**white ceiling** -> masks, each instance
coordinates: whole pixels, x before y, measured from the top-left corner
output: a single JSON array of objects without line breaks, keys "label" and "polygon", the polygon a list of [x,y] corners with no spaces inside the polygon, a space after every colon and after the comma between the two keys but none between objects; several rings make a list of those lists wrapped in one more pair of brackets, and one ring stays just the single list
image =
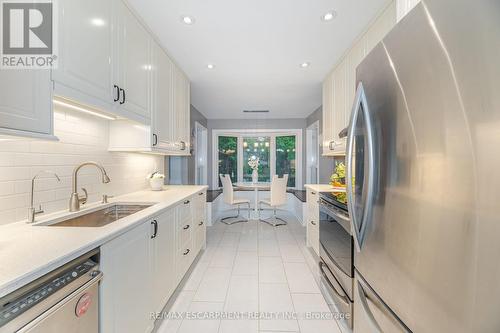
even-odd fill
[{"label": "white ceiling", "polygon": [[[386,0],[149,0],[128,0],[130,4],[157,36],[164,47],[191,79],[191,103],[209,119],[231,118],[255,118],[263,115],[244,115],[241,110],[271,110],[265,118],[304,118],[321,105],[321,82],[348,47],[388,1]],[[323,22],[319,17],[331,10],[337,11],[337,18],[327,23]],[[180,20],[183,15],[193,16],[196,24],[188,26]],[[311,62],[307,69],[299,67],[302,62]],[[214,70],[207,69],[208,62],[216,65]]]}]

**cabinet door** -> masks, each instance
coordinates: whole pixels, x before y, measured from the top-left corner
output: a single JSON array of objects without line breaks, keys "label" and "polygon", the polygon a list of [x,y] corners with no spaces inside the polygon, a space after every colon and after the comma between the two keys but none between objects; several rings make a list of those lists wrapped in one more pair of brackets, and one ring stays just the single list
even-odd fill
[{"label": "cabinet door", "polygon": [[189,156],[190,134],[190,86],[189,81],[182,71],[177,66],[174,69],[174,123],[176,124],[174,134],[175,141],[182,145],[182,153]]},{"label": "cabinet door", "polygon": [[[53,131],[52,92],[52,84],[49,70],[2,70],[0,77],[0,132],[31,136],[29,133],[47,135],[52,135]],[[2,127],[5,131],[1,131]]]},{"label": "cabinet door", "polygon": [[151,116],[151,83],[150,74],[152,66],[151,64],[150,47],[151,38],[149,34],[146,30],[121,0],[114,0],[115,5],[116,19],[118,26],[117,33],[118,45],[112,56],[118,58],[117,67],[113,74],[114,80],[119,87],[123,89],[120,109],[128,116],[136,120],[142,120],[149,123]]},{"label": "cabinet door", "polygon": [[173,107],[173,64],[160,46],[153,42],[152,51],[154,61],[153,72],[153,103],[152,122],[153,134],[156,135],[156,147],[163,149],[173,149],[172,143],[175,142],[173,120],[174,120]]},{"label": "cabinet door", "polygon": [[347,127],[349,125],[350,117],[354,101],[356,90],[356,70],[358,66],[365,57],[365,44],[363,39],[355,44],[349,52],[346,58],[347,62],[346,73],[346,110],[345,121],[344,126]]},{"label": "cabinet door", "polygon": [[334,140],[333,133],[332,121],[333,117],[333,78],[330,73],[325,79],[323,83],[323,129],[322,138],[323,154],[327,154],[330,153],[330,148],[329,143]]},{"label": "cabinet door", "polygon": [[333,92],[334,96],[333,109],[333,140],[339,140],[339,133],[345,128],[346,120],[345,121],[346,113],[346,60],[344,59],[336,68],[333,74]]},{"label": "cabinet door", "polygon": [[150,312],[155,310],[152,305],[152,291],[151,257],[151,227],[149,223],[144,223],[137,227],[101,246],[101,269],[105,277],[101,283],[101,305],[100,312],[101,324],[100,331],[117,333],[126,332],[150,332],[154,323],[150,318]]},{"label": "cabinet door", "polygon": [[[111,0],[69,0],[58,2],[59,8],[59,61],[58,68],[53,71],[53,78],[56,83],[56,94],[83,102],[83,103],[98,106],[104,103],[112,105],[111,61],[112,29]],[[59,89],[59,84],[66,87]]]},{"label": "cabinet door", "polygon": [[175,261],[176,250],[175,241],[175,210],[173,209],[162,214],[155,219],[158,224],[157,235],[152,243],[153,245],[153,265],[152,269],[153,285],[153,295],[154,311],[161,311],[174,291],[176,282]]}]

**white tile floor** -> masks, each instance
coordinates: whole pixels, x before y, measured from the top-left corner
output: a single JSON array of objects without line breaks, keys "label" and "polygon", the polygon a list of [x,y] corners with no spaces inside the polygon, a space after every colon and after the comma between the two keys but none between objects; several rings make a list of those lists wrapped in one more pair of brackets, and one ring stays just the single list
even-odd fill
[{"label": "white tile floor", "polygon": [[[158,329],[159,333],[219,333],[224,332],[251,333],[264,332],[341,333],[335,320],[310,320],[303,317],[309,312],[330,313],[318,287],[319,277],[316,261],[305,245],[305,230],[296,219],[287,215],[288,225],[274,228],[266,224],[255,221],[227,226],[219,222],[207,230],[207,247],[169,311],[182,314],[184,318],[165,320]],[[215,313],[257,313],[268,314],[289,312],[297,314],[297,318],[290,317],[223,319],[218,316],[209,316]],[[195,314],[197,318],[187,317]]]}]

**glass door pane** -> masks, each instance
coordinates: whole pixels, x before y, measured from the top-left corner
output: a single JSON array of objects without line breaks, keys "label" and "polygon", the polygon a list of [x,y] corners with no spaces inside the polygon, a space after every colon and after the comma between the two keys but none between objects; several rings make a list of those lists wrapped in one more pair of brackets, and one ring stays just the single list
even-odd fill
[{"label": "glass door pane", "polygon": [[296,187],[296,138],[293,134],[293,136],[276,136],[276,173],[280,178],[285,174],[289,175],[287,187]]},{"label": "glass door pane", "polygon": [[252,170],[248,163],[249,159],[253,159],[258,158],[260,163],[258,168],[259,182],[269,182],[271,178],[270,169],[270,137],[243,137],[243,182],[252,182]]},{"label": "glass door pane", "polygon": [[[229,174],[231,179],[233,183],[237,182],[237,137],[219,136],[218,139],[218,152],[219,158],[218,162],[219,174]],[[219,182],[219,187],[223,187],[222,186],[219,176],[218,184]]]}]

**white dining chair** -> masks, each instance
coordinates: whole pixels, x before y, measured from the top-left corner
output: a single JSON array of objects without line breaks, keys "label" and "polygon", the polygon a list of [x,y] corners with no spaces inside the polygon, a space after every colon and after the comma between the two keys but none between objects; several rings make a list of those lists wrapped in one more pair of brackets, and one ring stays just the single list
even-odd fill
[{"label": "white dining chair", "polygon": [[[286,193],[288,178],[288,174],[284,174],[282,178],[279,178],[278,175],[274,175],[271,184],[270,195],[270,199],[263,199],[259,201],[259,220],[274,226],[286,225],[287,223],[285,220],[277,216],[277,211],[278,207],[287,204],[287,193]],[[268,219],[261,219],[260,215],[261,213],[261,205],[263,204],[269,206],[273,209],[273,216]]]},{"label": "white dining chair", "polygon": [[[248,222],[250,218],[250,200],[246,199],[238,199],[234,198],[234,191],[232,183],[230,176],[226,174],[227,175],[220,175],[221,182],[223,186],[223,201],[227,204],[233,206],[237,206],[237,216],[232,216],[221,218],[221,222],[230,225],[237,223],[244,222]],[[240,215],[240,205],[248,205],[248,218],[245,218]],[[227,221],[232,219],[238,219],[233,221]]]}]

